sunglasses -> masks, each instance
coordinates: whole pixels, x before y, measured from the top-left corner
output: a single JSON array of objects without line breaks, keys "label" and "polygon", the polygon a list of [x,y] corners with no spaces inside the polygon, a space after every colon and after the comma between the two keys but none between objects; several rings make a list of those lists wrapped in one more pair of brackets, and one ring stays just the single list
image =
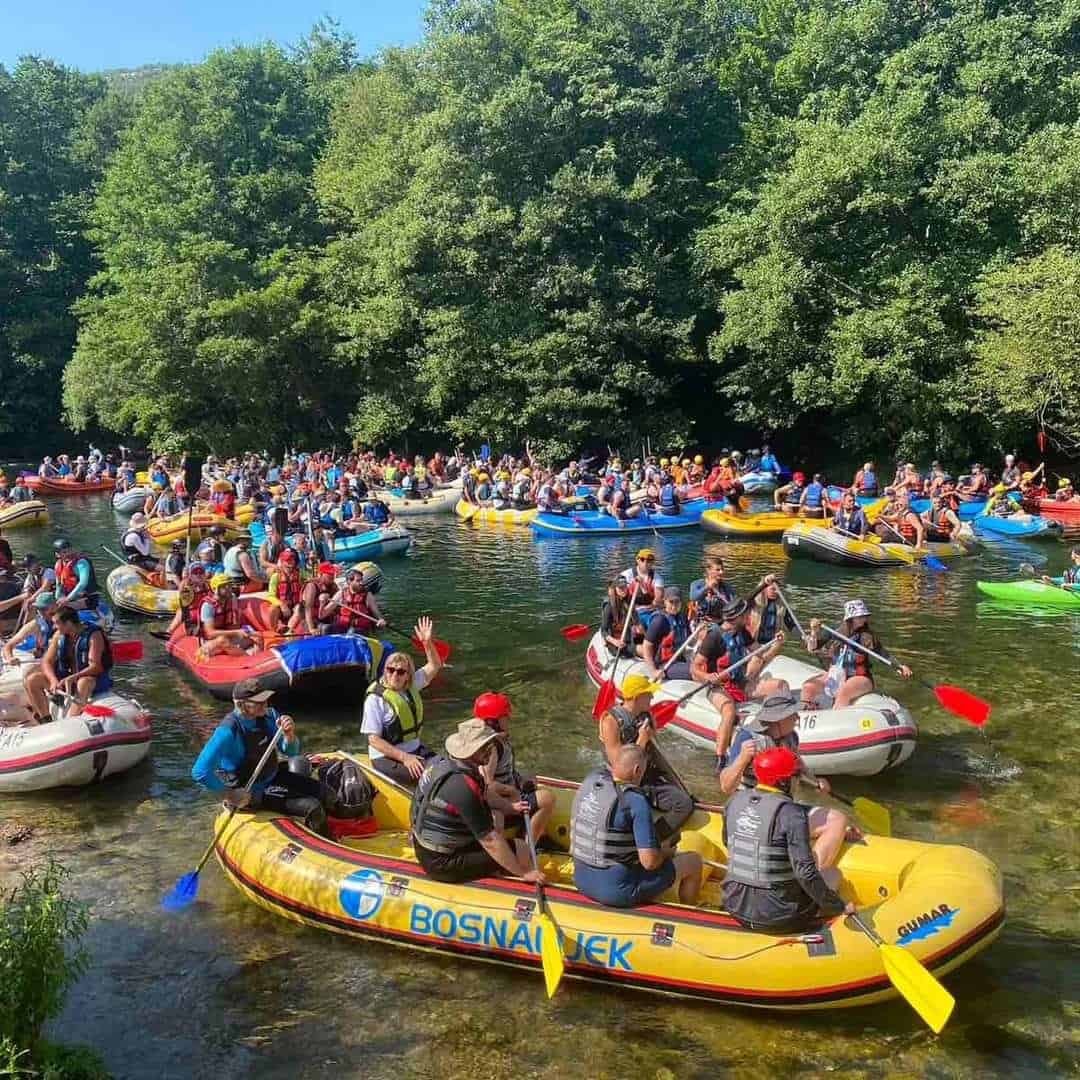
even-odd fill
[{"label": "sunglasses", "polygon": [[385,669],[388,674],[408,674],[409,670],[407,667],[401,666],[393,666]]}]

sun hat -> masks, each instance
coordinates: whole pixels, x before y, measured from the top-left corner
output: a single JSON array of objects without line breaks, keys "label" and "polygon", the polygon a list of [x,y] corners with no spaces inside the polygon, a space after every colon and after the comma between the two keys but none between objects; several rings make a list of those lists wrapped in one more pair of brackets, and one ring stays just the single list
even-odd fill
[{"label": "sun hat", "polygon": [[459,723],[457,732],[451,734],[445,741],[445,748],[448,755],[459,760],[464,760],[472,757],[486,746],[499,737],[497,732],[488,726],[481,718],[472,717]]},{"label": "sun hat", "polygon": [[624,700],[630,700],[646,693],[651,695],[661,688],[661,684],[650,680],[647,676],[639,674],[631,674],[624,679],[620,692]]},{"label": "sun hat", "polygon": [[860,617],[869,617],[871,613],[869,608],[865,601],[861,599],[856,599],[845,602],[844,611],[844,620]]},{"label": "sun hat", "polygon": [[767,697],[758,711],[746,725],[750,731],[763,732],[767,724],[780,722],[799,713],[799,701],[793,694],[778,694]]}]

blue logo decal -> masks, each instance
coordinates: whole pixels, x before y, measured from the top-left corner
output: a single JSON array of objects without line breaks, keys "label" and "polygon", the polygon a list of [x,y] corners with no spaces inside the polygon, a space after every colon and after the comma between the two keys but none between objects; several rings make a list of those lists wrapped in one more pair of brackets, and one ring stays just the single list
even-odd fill
[{"label": "blue logo decal", "polygon": [[385,887],[382,877],[376,870],[362,869],[350,875],[342,882],[339,892],[339,901],[344,911],[356,920],[366,920],[374,916],[381,906]]},{"label": "blue logo decal", "polygon": [[943,904],[898,927],[896,944],[903,946],[915,941],[924,940],[949,927],[960,909],[951,909],[947,904]]}]

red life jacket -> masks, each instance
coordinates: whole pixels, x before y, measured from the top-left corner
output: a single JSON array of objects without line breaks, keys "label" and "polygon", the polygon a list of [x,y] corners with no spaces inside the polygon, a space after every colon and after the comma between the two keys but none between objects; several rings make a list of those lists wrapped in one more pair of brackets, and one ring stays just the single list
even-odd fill
[{"label": "red life jacket", "polygon": [[639,585],[635,606],[650,606],[657,602],[657,590],[652,578],[645,580],[638,577],[634,579]]},{"label": "red life jacket", "polygon": [[215,594],[211,600],[214,610],[213,625],[216,630],[235,629],[239,621],[239,605],[232,596],[224,605]]},{"label": "red life jacket", "polygon": [[202,604],[210,594],[210,589],[204,585],[203,589],[194,590],[194,597],[190,605],[184,606],[182,610],[183,625],[189,636],[197,634],[199,627],[199,614]]},{"label": "red life jacket", "polygon": [[291,608],[295,608],[300,603],[303,587],[299,574],[288,577],[278,570],[277,575],[277,586],[276,595],[278,600],[286,604]]},{"label": "red life jacket", "polygon": [[78,573],[76,568],[79,561],[85,559],[90,567],[90,577],[84,596],[89,597],[97,596],[99,590],[92,562],[89,557],[80,552],[73,555],[67,560],[57,560],[54,569],[58,587],[66,594],[70,593],[79,583]]},{"label": "red life jacket", "polygon": [[347,592],[344,597],[349,609],[355,609],[355,612],[364,612],[364,615],[357,614],[352,610],[347,610],[343,607],[339,607],[335,616],[334,627],[337,632],[346,632],[351,629],[360,632],[372,628],[375,624],[375,617],[367,612],[367,592],[362,590],[359,594]]}]

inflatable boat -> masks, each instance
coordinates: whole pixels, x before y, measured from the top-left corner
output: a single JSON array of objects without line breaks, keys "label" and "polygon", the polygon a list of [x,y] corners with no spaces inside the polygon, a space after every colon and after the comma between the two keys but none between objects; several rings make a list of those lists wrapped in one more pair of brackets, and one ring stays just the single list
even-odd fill
[{"label": "inflatable boat", "polygon": [[678,514],[665,514],[658,511],[643,511],[636,516],[618,520],[604,511],[576,511],[563,514],[544,512],[538,513],[530,522],[530,528],[538,535],[547,537],[562,536],[620,536],[635,533],[651,533],[693,528],[697,527],[707,504],[704,498],[685,502]]},{"label": "inflatable boat", "polygon": [[111,600],[116,607],[130,612],[153,617],[172,617],[179,605],[179,594],[178,590],[147,582],[131,565],[123,564],[112,569],[106,580],[106,587]]},{"label": "inflatable boat", "polygon": [[33,526],[47,523],[49,519],[48,509],[44,503],[37,499],[21,501],[0,509],[0,529],[7,530],[23,527]]},{"label": "inflatable boat", "polygon": [[943,560],[975,554],[975,545],[960,541],[927,543],[918,549],[906,544],[887,542],[871,534],[864,541],[811,522],[796,522],[782,534],[784,553],[793,558],[805,558],[847,567],[882,567],[914,565],[927,555]]}]

